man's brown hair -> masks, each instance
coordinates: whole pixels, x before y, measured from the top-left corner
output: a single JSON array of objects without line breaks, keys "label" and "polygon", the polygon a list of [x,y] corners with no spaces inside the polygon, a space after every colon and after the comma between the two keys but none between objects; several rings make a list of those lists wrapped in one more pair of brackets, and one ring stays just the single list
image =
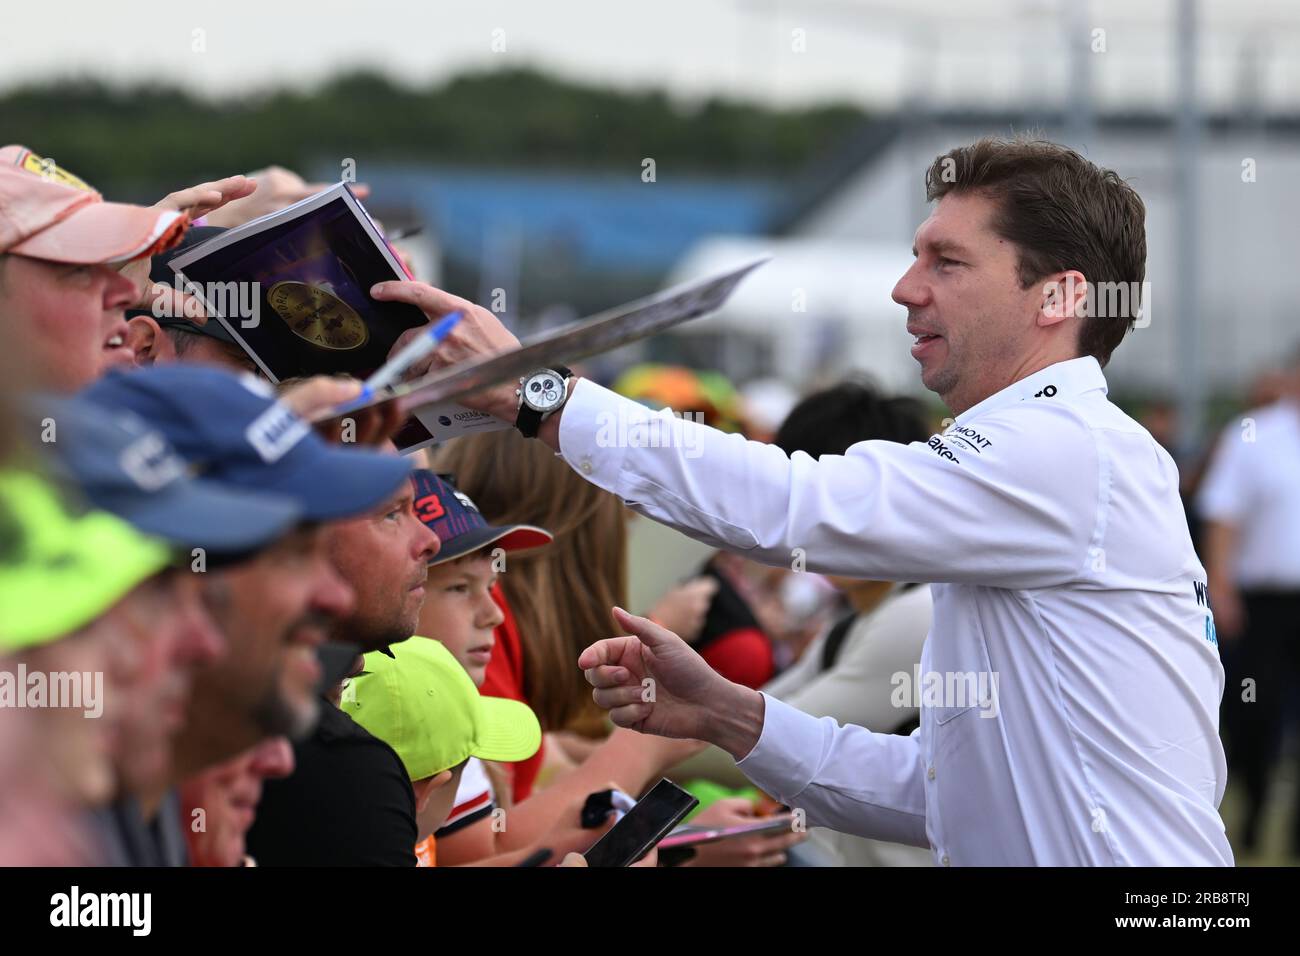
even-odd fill
[{"label": "man's brown hair", "polygon": [[[1078,348],[1080,355],[1093,355],[1104,367],[1138,314],[1139,292],[1146,271],[1145,206],[1135,190],[1111,170],[1100,168],[1065,146],[1037,138],[985,138],[938,156],[926,173],[927,200],[935,201],[950,193],[980,193],[992,199],[996,207],[991,226],[999,236],[1014,243],[1019,253],[1019,277],[1023,289],[1058,271],[1078,270],[1087,281],[1089,311],[1080,324]],[[1126,306],[1114,314],[1103,306],[1116,297],[1097,295],[1098,283],[1124,284]]]}]

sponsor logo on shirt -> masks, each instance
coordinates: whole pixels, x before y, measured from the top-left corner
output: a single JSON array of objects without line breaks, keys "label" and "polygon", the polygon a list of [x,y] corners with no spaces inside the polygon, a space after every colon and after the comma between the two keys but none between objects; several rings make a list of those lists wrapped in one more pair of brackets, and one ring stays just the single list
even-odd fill
[{"label": "sponsor logo on shirt", "polygon": [[940,436],[936,435],[930,438],[928,445],[939,457],[951,460],[956,464],[960,464],[960,461],[947,446]]},{"label": "sponsor logo on shirt", "polygon": [[1213,620],[1212,612],[1209,605],[1208,586],[1206,581],[1196,580],[1192,581],[1194,596],[1198,606],[1206,608],[1207,612],[1205,620],[1205,640],[1218,648],[1217,633]]},{"label": "sponsor logo on shirt", "polygon": [[986,438],[977,430],[968,426],[957,426],[944,433],[944,437],[961,443],[976,453],[982,453],[983,450],[991,447],[991,440]]}]

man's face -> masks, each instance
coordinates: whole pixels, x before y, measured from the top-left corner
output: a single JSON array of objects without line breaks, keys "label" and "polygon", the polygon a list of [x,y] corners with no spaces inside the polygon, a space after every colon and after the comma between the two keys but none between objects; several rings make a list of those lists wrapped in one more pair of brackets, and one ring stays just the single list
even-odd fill
[{"label": "man's face", "polygon": [[981,195],[952,193],[942,198],[916,234],[914,249],[916,260],[894,287],[892,298],[908,310],[908,332],[918,337],[911,354],[920,363],[922,383],[940,395],[955,414],[961,412],[1014,381],[1028,354],[1043,296],[1037,282],[1022,290],[1019,279],[1017,248],[994,232],[990,224],[995,204]]},{"label": "man's face", "polygon": [[338,638],[359,644],[368,652],[405,640],[415,633],[425,592],[428,564],[439,548],[438,538],[416,517],[413,508],[413,488],[405,481],[401,490],[377,510],[366,516],[332,524],[326,531],[326,546],[331,562],[357,594],[356,610],[338,633]]},{"label": "man's face", "polygon": [[224,658],[198,674],[185,726],[177,743],[178,765],[183,772],[209,766],[270,735],[302,736],[314,725],[317,709],[316,685],[322,675],[314,650],[353,606],[353,593],[327,560],[320,527],[298,529],[251,560],[228,569],[209,572],[203,585],[206,603],[229,645]]},{"label": "man's face", "polygon": [[[110,681],[104,680],[101,685],[104,709],[98,718],[87,717],[85,710],[65,707],[40,708],[13,712],[28,715],[32,739],[31,756],[39,769],[48,774],[49,785],[59,798],[76,807],[93,806],[105,803],[112,797],[115,781],[113,758],[117,736],[112,706],[121,695]],[[115,626],[102,616],[80,631],[53,643],[24,651],[18,659],[25,664],[28,672],[103,675],[111,670],[112,651],[116,640],[111,633]]]},{"label": "man's face", "polygon": [[494,630],[504,619],[503,613],[490,594],[497,577],[489,556],[475,556],[436,565],[430,568],[417,634],[440,641],[464,668],[478,688],[483,684],[495,641]]},{"label": "man's face", "polygon": [[[42,728],[42,709],[0,708],[0,858],[6,866],[84,866],[96,863],[78,822],[82,808],[78,795],[67,793],[56,773]],[[91,748],[86,755],[97,774],[107,782],[103,793],[108,794],[112,778],[105,747]],[[70,725],[67,730],[86,739],[95,734],[95,727]],[[0,657],[0,671],[16,672],[17,660]],[[74,712],[83,726],[101,723]],[[51,737],[54,744],[68,746],[60,732]],[[78,760],[71,765],[77,774],[83,772]]]},{"label": "man's face", "polygon": [[261,797],[263,780],[290,776],[294,768],[293,750],[285,737],[273,737],[256,745],[248,751],[185,780],[180,786],[183,820],[196,820],[195,810],[201,810],[204,827],[200,830],[187,825],[186,834],[192,863],[196,866],[233,867],[242,864],[245,854],[245,837],[254,821],[256,809]]},{"label": "man's face", "polygon": [[132,365],[133,354],[126,344],[125,309],[134,303],[140,294],[135,281],[104,265],[79,266],[54,263],[11,254],[3,258],[3,274],[0,278],[0,312],[15,331],[15,340],[26,350],[24,358],[31,366],[36,386],[68,393],[90,384],[111,367]]},{"label": "man's face", "polygon": [[117,738],[114,756],[121,786],[130,793],[147,793],[165,783],[170,766],[171,742],[183,723],[195,671],[217,659],[226,646],[201,600],[199,576],[186,571],[167,571],[136,588],[106,614],[117,642],[114,665],[110,669],[110,699],[116,697]]}]

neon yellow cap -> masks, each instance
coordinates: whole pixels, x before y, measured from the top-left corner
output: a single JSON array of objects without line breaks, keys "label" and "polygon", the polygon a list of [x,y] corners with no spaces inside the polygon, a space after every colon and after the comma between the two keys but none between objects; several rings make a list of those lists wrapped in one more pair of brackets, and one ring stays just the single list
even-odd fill
[{"label": "neon yellow cap", "polygon": [[143,536],[115,516],[97,510],[75,515],[68,510],[52,486],[32,472],[0,469],[0,650],[16,650],[53,641],[86,625],[126,595],[135,586],[163,569],[170,562],[170,551],[161,543]]},{"label": "neon yellow cap", "polygon": [[521,761],[535,754],[541,743],[540,724],[530,708],[519,701],[482,696],[456,658],[438,641],[417,636],[390,647],[394,658],[376,651],[364,656],[364,672],[345,683],[340,706],[372,734],[390,744],[401,758],[412,780],[421,780],[457,766],[471,756],[494,761]]}]

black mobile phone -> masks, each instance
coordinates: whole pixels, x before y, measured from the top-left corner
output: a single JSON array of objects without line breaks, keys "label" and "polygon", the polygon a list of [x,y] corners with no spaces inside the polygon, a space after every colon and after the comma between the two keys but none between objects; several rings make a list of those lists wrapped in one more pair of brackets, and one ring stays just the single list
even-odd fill
[{"label": "black mobile phone", "polygon": [[698,800],[689,793],[666,779],[661,779],[651,790],[584,854],[589,867],[627,867],[641,858],[698,805]]}]

